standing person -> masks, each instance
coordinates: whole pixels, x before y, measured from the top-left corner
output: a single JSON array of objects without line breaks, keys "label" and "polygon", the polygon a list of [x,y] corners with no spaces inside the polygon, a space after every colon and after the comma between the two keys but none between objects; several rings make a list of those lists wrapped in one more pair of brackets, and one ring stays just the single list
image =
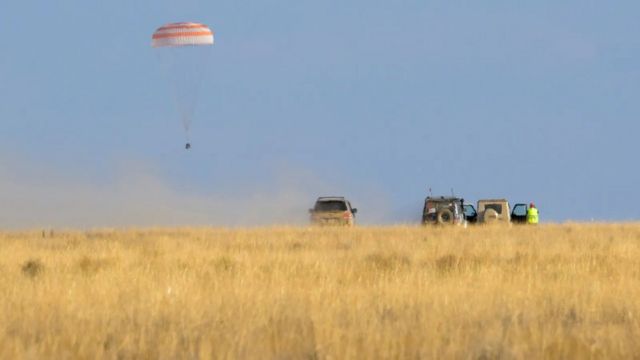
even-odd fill
[{"label": "standing person", "polygon": [[534,203],[530,203],[530,205],[527,211],[527,223],[530,224],[537,225],[539,221],[539,213],[537,208],[536,208]]}]

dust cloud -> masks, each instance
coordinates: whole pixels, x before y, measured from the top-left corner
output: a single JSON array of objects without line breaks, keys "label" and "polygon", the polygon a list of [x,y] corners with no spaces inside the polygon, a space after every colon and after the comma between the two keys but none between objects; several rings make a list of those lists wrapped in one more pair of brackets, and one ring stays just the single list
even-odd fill
[{"label": "dust cloud", "polygon": [[143,167],[131,167],[107,179],[96,179],[66,170],[39,169],[0,160],[0,229],[11,230],[41,228],[75,228],[84,229],[108,227],[133,227],[216,226],[232,227],[286,225],[304,225],[308,223],[308,210],[319,195],[348,195],[354,206],[364,213],[364,222],[377,223],[385,218],[386,203],[381,195],[373,190],[354,189],[350,192],[337,186],[324,183],[308,172],[287,170],[279,174],[273,185],[263,186],[239,185],[235,188],[224,191],[207,190],[187,191],[173,184]]}]

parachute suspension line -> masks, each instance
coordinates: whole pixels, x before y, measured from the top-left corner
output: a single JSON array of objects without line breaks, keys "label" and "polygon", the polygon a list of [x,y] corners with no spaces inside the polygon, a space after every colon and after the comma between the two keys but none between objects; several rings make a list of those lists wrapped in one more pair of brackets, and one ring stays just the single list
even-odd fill
[{"label": "parachute suspension line", "polygon": [[186,137],[189,138],[190,131],[191,125],[191,121],[190,116],[192,116],[191,114],[187,115],[187,113],[186,113],[181,114],[181,115],[183,127]]}]

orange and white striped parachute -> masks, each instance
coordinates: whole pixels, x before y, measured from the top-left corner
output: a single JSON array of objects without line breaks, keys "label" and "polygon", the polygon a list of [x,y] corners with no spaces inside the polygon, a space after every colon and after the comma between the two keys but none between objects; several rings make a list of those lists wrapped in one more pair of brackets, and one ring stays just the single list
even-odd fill
[{"label": "orange and white striped parachute", "polygon": [[214,33],[208,26],[199,23],[185,22],[181,22],[179,23],[173,23],[165,25],[156,30],[152,38],[152,47],[156,48],[163,47],[198,46],[214,45]]}]

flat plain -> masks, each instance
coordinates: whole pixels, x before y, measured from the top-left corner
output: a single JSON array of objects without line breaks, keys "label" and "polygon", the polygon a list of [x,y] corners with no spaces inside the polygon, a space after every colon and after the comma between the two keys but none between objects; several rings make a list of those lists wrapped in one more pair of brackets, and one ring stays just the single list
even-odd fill
[{"label": "flat plain", "polygon": [[416,226],[337,228],[280,227],[251,229],[187,228],[0,233],[0,358],[160,358],[281,359],[466,358],[476,359],[583,358],[640,358],[640,224],[564,224],[533,227],[424,228]]}]

